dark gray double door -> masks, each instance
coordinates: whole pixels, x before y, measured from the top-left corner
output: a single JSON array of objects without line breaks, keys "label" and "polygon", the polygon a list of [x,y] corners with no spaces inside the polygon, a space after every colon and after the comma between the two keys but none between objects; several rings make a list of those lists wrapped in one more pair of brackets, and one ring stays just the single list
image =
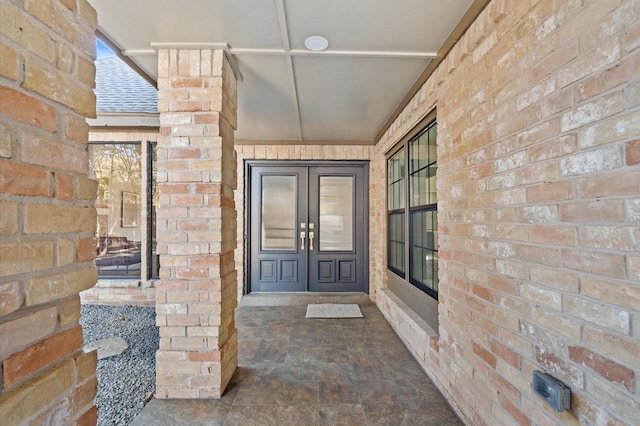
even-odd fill
[{"label": "dark gray double door", "polygon": [[249,267],[248,292],[368,292],[368,180],[366,163],[360,162],[314,163],[250,163],[247,171],[250,195],[249,218]]}]

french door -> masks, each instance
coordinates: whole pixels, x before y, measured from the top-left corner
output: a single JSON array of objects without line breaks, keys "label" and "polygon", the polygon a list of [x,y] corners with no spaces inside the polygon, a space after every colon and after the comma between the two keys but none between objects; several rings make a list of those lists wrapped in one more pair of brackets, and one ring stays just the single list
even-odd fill
[{"label": "french door", "polygon": [[248,292],[368,292],[368,228],[367,165],[361,162],[317,163],[284,163],[251,163],[248,168],[250,200],[249,213],[249,268]]}]

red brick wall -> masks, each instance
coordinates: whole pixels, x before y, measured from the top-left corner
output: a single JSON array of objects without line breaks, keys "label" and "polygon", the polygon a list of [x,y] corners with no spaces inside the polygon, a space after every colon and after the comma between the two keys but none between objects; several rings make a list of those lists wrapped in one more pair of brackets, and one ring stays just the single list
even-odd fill
[{"label": "red brick wall", "polygon": [[[561,1],[552,0],[522,1],[493,0],[473,24],[377,145],[377,165],[384,171],[384,153],[428,112],[437,107],[438,134],[438,185],[440,236],[440,300],[437,344],[428,344],[435,332],[408,315],[404,305],[385,288],[379,289],[378,304],[469,424],[640,424],[640,147],[640,2],[629,0]],[[532,371],[545,370],[572,388],[572,410],[558,414],[531,392]],[[377,191],[376,210],[384,213],[384,191]],[[383,239],[373,242],[379,257],[385,252]],[[384,269],[373,279],[384,284]],[[380,229],[384,226],[384,214],[376,215]],[[383,176],[373,184],[384,186]]]},{"label": "red brick wall", "polygon": [[82,331],[79,325],[80,309],[79,292],[94,285],[96,281],[94,237],[96,216],[94,205],[96,186],[88,177],[88,157],[86,149],[88,129],[84,119],[95,115],[95,99],[92,89],[95,78],[94,63],[96,14],[87,1],[68,2],[27,0],[23,2],[1,2],[0,8],[0,210],[0,360],[2,367],[0,390],[0,423],[8,425],[24,423],[43,424],[93,424],[97,418],[93,399],[96,391],[95,352],[84,354]]}]

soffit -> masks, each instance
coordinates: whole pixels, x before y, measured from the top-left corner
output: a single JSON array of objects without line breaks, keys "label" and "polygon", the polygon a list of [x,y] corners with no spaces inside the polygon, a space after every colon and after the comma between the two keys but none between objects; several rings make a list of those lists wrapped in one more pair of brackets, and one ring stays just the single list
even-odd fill
[{"label": "soffit", "polygon": [[[311,141],[318,140],[372,141],[385,121],[389,117],[470,6],[474,0],[399,0],[395,1],[349,0],[191,0],[184,2],[169,0],[89,0],[98,13],[99,29],[134,62],[153,78],[157,78],[157,55],[151,44],[227,43],[243,77],[238,86],[238,128],[235,139]],[[304,40],[314,34],[329,39],[329,50],[313,54],[304,49]]]}]

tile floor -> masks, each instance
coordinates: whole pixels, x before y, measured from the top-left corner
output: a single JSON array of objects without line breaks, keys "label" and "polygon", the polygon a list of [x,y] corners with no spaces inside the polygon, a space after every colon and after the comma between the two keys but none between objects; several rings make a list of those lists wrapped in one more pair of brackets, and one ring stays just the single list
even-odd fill
[{"label": "tile floor", "polygon": [[[152,400],[134,421],[132,425],[458,425],[462,424],[436,388],[421,369],[373,303],[364,295],[327,296],[291,295],[251,295],[244,298],[236,313],[239,336],[239,366],[224,396],[219,400]],[[306,303],[359,303],[365,318],[353,319],[305,319]]]}]

